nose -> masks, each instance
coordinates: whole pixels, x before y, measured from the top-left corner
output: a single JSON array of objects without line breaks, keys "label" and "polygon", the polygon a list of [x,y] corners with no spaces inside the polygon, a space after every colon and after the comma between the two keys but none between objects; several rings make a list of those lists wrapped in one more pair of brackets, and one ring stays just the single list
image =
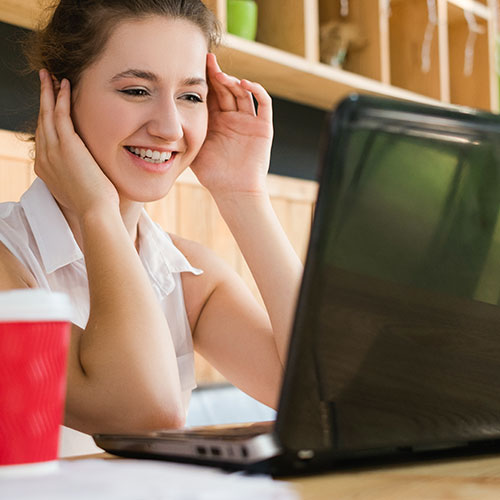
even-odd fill
[{"label": "nose", "polygon": [[147,130],[150,135],[157,137],[167,142],[174,142],[180,140],[183,136],[183,128],[182,117],[176,105],[175,99],[169,97],[164,99],[160,102],[156,101],[152,106],[151,113],[147,125]]}]

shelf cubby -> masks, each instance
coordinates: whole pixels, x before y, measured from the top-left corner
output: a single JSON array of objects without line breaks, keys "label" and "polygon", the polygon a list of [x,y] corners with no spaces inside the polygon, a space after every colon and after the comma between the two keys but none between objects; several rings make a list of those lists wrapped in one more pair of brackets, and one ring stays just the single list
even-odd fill
[{"label": "shelf cubby", "polygon": [[303,0],[287,0],[285,9],[281,2],[265,0],[257,0],[258,14],[257,41],[266,45],[280,49],[299,56],[306,57],[304,2]]},{"label": "shelf cubby", "polygon": [[492,107],[490,87],[491,83],[490,74],[495,70],[491,66],[491,47],[488,34],[488,20],[473,13],[476,22],[481,32],[476,34],[474,43],[471,47],[472,61],[470,73],[466,73],[466,48],[471,32],[465,14],[466,10],[449,1],[447,12],[447,26],[449,61],[450,103],[488,110]]},{"label": "shelf cubby", "polygon": [[348,51],[343,69],[347,71],[379,81],[383,80],[382,75],[381,52],[381,39],[379,17],[379,0],[349,0],[347,16],[341,14],[341,0],[319,0],[319,27],[329,23],[335,23],[338,33],[346,33],[345,37],[355,31],[359,46],[352,48]]},{"label": "shelf cubby", "polygon": [[[391,84],[432,98],[437,100],[441,99],[440,70],[440,58],[438,38],[438,22],[432,27],[429,21],[429,14],[426,0],[401,0],[391,2],[389,21],[390,80]],[[423,49],[426,32],[429,39],[428,59],[429,63],[428,67],[424,69],[423,64]]]}]

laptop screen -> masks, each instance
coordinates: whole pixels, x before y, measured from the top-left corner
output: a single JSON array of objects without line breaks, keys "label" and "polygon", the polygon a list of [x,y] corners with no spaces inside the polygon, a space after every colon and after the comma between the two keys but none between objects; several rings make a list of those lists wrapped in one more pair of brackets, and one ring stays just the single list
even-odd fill
[{"label": "laptop screen", "polygon": [[329,263],[342,269],[394,282],[497,304],[500,297],[500,230],[497,226],[500,204],[500,172],[497,155],[500,149],[500,119],[498,135],[481,132],[464,118],[462,122],[450,122],[447,128],[432,128],[432,124],[419,122],[419,116],[400,116],[396,113],[373,113],[351,123],[345,138],[343,164],[337,173],[336,199],[329,207],[334,222],[330,225],[325,256]]},{"label": "laptop screen", "polygon": [[393,449],[446,447],[500,436],[500,278],[500,119],[494,115],[444,109],[355,95],[342,103],[327,125],[318,201],[277,423],[280,439],[295,450],[313,443],[313,448],[336,454]]}]

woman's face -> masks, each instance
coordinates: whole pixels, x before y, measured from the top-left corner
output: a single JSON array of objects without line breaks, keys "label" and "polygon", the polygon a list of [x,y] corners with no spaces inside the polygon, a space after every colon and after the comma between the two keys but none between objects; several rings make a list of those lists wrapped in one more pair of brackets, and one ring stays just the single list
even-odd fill
[{"label": "woman's face", "polygon": [[205,138],[207,127],[208,114],[206,102],[208,90],[205,74],[207,45],[204,35],[196,25],[188,21],[157,16],[141,20],[124,21],[115,28],[98,60],[82,73],[81,80],[73,91],[73,104],[72,117],[77,131],[104,172],[113,183],[123,199],[145,202],[158,199],[166,194],[177,177],[195,158]]}]

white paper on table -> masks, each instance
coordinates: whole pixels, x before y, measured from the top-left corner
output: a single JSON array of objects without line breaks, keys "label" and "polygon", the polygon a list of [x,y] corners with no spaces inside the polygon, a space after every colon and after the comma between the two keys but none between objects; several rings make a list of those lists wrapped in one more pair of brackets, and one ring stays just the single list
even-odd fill
[{"label": "white paper on table", "polygon": [[42,475],[7,477],[0,478],[0,500],[89,500],[226,500],[298,500],[299,496],[291,486],[283,482],[273,480],[266,476],[249,476],[225,473],[217,469],[149,460],[121,460],[88,459],[75,461],[62,461],[54,472]]}]

